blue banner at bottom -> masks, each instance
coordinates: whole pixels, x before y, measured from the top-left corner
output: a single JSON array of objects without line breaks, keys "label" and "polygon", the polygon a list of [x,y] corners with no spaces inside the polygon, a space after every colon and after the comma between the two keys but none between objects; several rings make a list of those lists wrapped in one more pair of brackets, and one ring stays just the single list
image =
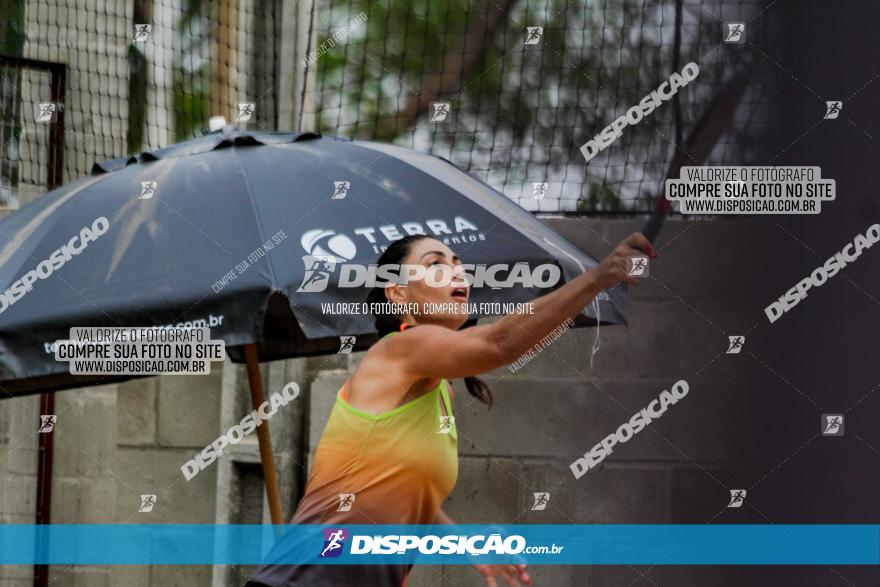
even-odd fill
[{"label": "blue banner at bottom", "polygon": [[742,525],[371,525],[329,526],[211,525],[0,525],[0,564],[56,564],[73,565],[158,564],[176,565],[235,564],[449,564],[504,563],[587,565],[880,565],[880,525]]}]

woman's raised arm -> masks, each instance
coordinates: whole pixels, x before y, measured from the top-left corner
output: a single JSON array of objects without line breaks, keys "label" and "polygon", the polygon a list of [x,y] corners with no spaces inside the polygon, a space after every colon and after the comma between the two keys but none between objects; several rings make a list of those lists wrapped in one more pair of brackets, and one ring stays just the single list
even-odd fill
[{"label": "woman's raised arm", "polygon": [[428,325],[409,329],[384,341],[388,352],[397,358],[396,363],[413,378],[458,378],[477,375],[513,362],[565,321],[574,317],[602,291],[621,282],[636,284],[639,278],[627,276],[627,258],[641,255],[656,256],[648,240],[639,233],[634,233],[617,246],[599,265],[582,274],[555,291],[538,298],[533,302],[534,313],[510,314],[491,324],[455,331],[440,326]]}]

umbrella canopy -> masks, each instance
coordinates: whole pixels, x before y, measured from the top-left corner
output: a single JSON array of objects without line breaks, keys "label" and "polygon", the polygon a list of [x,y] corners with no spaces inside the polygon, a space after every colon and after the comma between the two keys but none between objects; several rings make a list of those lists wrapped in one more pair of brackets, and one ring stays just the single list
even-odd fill
[{"label": "umbrella canopy", "polygon": [[[441,158],[389,145],[326,137],[313,133],[261,133],[226,130],[162,149],[96,164],[91,175],[55,190],[0,221],[0,387],[7,393],[39,392],[132,378],[69,375],[67,363],[54,361],[51,342],[68,338],[71,326],[210,326],[212,339],[224,339],[231,360],[243,363],[242,345],[256,343],[259,361],[337,352],[341,336],[356,335],[355,349],[364,349],[376,339],[371,316],[358,313],[327,313],[321,304],[366,302],[366,288],[337,288],[335,271],[345,263],[373,265],[387,244],[409,233],[425,233],[447,243],[466,263],[485,264],[526,262],[531,268],[548,262],[560,267],[564,282],[596,264],[595,260],[495,190]],[[523,287],[495,289],[485,287],[472,290],[471,302],[526,302],[549,290]],[[623,323],[626,289],[619,287],[605,293],[597,303],[602,323]],[[596,323],[593,308],[587,308],[577,325]],[[334,260],[315,276],[314,259]]]}]

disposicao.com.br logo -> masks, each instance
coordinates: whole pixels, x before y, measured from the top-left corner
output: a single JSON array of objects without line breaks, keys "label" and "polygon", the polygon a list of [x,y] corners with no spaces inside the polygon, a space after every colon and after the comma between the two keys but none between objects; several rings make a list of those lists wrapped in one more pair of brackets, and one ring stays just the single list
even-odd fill
[{"label": "disposicao.com.br logo", "polygon": [[[440,535],[430,534],[425,536],[396,534],[378,535],[353,534],[347,554],[352,555],[405,555],[409,554],[430,555],[466,555],[470,556],[489,555],[550,554],[560,554],[565,547],[555,545],[529,546],[522,535],[511,535],[504,537],[499,533],[467,535],[454,534]],[[344,545],[348,535],[344,529],[339,528],[323,529],[324,541],[318,558],[339,557],[345,549]]]}]

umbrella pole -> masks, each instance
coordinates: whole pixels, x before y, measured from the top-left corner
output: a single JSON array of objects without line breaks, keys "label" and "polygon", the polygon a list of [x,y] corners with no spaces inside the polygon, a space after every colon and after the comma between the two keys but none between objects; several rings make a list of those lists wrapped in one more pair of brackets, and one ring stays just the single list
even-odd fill
[{"label": "umbrella pole", "polygon": [[[265,485],[269,504],[271,521],[274,526],[284,524],[283,519],[278,481],[275,468],[268,421],[264,421],[256,429],[258,439]],[[263,389],[257,356],[256,345],[252,343],[244,345],[244,350],[253,409],[256,409],[266,401]]]},{"label": "umbrella pole", "polygon": [[[54,433],[38,433],[37,482],[37,490],[35,524],[51,524],[51,512],[52,480]],[[42,393],[39,397],[39,415],[55,414],[55,398],[54,393]],[[42,587],[49,585],[49,565],[34,565],[33,582],[34,587]],[[44,539],[38,538],[37,548],[40,555],[45,552],[46,546]]]}]

